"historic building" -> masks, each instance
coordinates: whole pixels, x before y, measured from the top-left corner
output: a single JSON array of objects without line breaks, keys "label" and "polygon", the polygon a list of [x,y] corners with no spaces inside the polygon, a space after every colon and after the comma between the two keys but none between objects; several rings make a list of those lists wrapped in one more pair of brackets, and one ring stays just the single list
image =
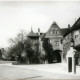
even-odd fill
[{"label": "historic building", "polygon": [[[51,43],[54,51],[57,55],[55,57],[56,61],[59,62],[66,62],[66,57],[68,49],[69,51],[70,45],[70,41],[72,37],[74,40],[75,45],[76,47],[79,43],[80,45],[80,40],[79,42],[80,38],[80,17],[74,24],[71,28],[69,24],[68,27],[69,28],[60,28],[56,22],[53,22],[52,24],[46,33],[41,33],[39,28],[38,30],[38,33],[34,33],[32,29],[31,30],[31,31],[28,36],[33,42],[33,44],[39,43],[39,51],[41,54],[39,55],[45,55],[45,52],[42,46],[43,42],[44,37],[45,38],[48,38],[50,43]],[[35,48],[33,45],[33,50]],[[78,53],[79,55],[79,51],[78,49]],[[60,58],[59,59],[59,60],[56,59]],[[79,57],[78,60],[80,59]]]},{"label": "historic building", "polygon": [[[53,22],[49,29],[46,33],[40,33],[40,29],[38,29],[38,33],[34,33],[32,29],[31,30],[31,31],[28,35],[28,36],[32,42],[33,46],[31,47],[34,49],[35,49],[35,45],[34,44],[40,43],[39,44],[39,51],[41,54],[39,55],[45,55],[45,52],[42,45],[43,44],[43,40],[44,38],[48,38],[50,43],[52,44],[53,49],[56,54],[55,56],[55,60],[58,62],[62,62],[63,60],[63,37],[65,33],[68,29],[67,28],[61,29],[60,28],[57,24],[56,22]],[[58,60],[57,61],[57,59],[58,59]]]},{"label": "historic building", "polygon": [[59,27],[56,22],[53,22],[53,23],[49,29],[46,33],[45,38],[48,38],[50,42],[52,45],[54,52],[55,53],[56,53],[55,57],[54,58],[56,59],[60,59],[56,61],[61,62],[62,61],[63,53],[63,44],[62,43],[63,35],[62,31]]},{"label": "historic building", "polygon": [[69,49],[70,43],[70,39],[73,38],[74,42],[74,47],[77,51],[76,52],[75,58],[76,56],[76,64],[79,64],[80,66],[80,18],[72,25],[74,26],[70,27],[70,29],[65,33],[64,38],[64,44],[65,46],[67,42],[68,46],[69,47],[65,47],[66,49],[65,53],[67,54],[67,52]]}]

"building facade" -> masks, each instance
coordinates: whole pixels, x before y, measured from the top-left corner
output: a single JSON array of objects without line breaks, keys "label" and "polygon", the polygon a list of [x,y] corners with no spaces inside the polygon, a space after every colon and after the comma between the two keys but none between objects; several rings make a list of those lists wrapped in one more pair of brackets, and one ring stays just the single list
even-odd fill
[{"label": "building facade", "polygon": [[[63,46],[62,42],[63,36],[61,29],[59,27],[56,22],[53,22],[51,26],[47,32],[46,33],[45,38],[48,38],[53,48],[55,54],[56,53],[55,57],[54,57],[56,60],[56,61],[61,62],[62,61],[63,53]],[[58,60],[56,59],[60,59]]]},{"label": "building facade", "polygon": [[[80,17],[66,33],[65,32],[64,39],[65,42],[64,45],[67,41],[68,47],[68,49],[66,46],[66,51],[65,52],[66,54],[69,49],[70,47],[70,39],[73,38],[74,42],[74,47],[76,50],[76,56],[75,54],[76,60],[76,64],[80,65]],[[67,39],[67,40],[66,41],[66,39]]]},{"label": "building facade", "polygon": [[[68,27],[69,28],[60,28],[56,22],[53,22],[52,24],[46,33],[41,33],[39,28],[38,30],[38,33],[34,33],[31,29],[31,31],[28,36],[33,42],[35,45],[35,42],[39,43],[39,49],[40,55],[45,55],[45,51],[42,45],[43,43],[43,39],[48,38],[50,43],[51,43],[52,46],[55,53],[56,54],[57,54],[55,57],[55,58],[58,63],[58,60],[56,59],[60,58],[59,62],[66,62],[66,57],[68,49],[69,51],[70,45],[70,41],[72,37],[74,40],[75,45],[76,47],[79,43],[80,45],[80,40],[79,42],[80,38],[79,39],[80,31],[80,17],[74,24],[71,28],[69,24]],[[78,53],[79,55],[79,51],[78,49]]]}]

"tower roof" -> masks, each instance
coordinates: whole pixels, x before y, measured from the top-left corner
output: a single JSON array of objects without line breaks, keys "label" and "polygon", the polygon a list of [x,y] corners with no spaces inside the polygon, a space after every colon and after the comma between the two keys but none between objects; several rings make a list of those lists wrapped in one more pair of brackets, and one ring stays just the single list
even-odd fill
[{"label": "tower roof", "polygon": [[31,31],[28,35],[28,37],[39,37],[38,34]]},{"label": "tower roof", "polygon": [[57,27],[59,27],[55,21],[54,21],[51,26],[50,28]]},{"label": "tower roof", "polygon": [[32,28],[31,27],[31,31],[28,35],[28,37],[39,37],[38,34],[33,32]]},{"label": "tower roof", "polygon": [[[60,28],[55,21],[54,21],[47,32],[45,37],[48,38],[54,36],[52,37],[58,36],[62,37],[62,32]],[[58,31],[58,34],[55,34],[55,31]]]}]

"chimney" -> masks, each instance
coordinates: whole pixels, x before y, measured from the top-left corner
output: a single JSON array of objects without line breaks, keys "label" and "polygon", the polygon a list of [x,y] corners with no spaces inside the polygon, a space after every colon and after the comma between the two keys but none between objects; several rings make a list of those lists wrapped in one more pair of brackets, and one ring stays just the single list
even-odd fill
[{"label": "chimney", "polygon": [[[72,35],[72,33],[68,35],[68,40],[71,39]],[[69,23],[68,26],[69,31],[71,31],[71,28]]]},{"label": "chimney", "polygon": [[38,28],[38,34],[40,37],[40,28]]}]

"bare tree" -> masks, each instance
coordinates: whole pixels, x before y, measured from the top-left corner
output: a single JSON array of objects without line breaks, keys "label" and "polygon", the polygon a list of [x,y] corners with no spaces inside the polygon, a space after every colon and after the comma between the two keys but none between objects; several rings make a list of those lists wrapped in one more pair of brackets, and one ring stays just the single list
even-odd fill
[{"label": "bare tree", "polygon": [[[23,53],[24,48],[24,44],[26,40],[27,37],[26,32],[27,31],[21,30],[20,29],[20,33],[18,33],[16,37],[14,39],[10,38],[12,39],[9,39],[9,43],[11,44],[9,50],[8,49],[8,53],[11,57],[11,60],[15,60],[13,59],[17,56],[21,56],[22,51]],[[22,60],[21,59],[21,61],[22,61]]]},{"label": "bare tree", "polygon": [[11,46],[18,44],[18,42],[22,42],[24,44],[25,41],[27,37],[26,31],[24,30],[20,30],[20,31],[14,39],[12,38],[9,39],[9,44],[10,42]]}]

